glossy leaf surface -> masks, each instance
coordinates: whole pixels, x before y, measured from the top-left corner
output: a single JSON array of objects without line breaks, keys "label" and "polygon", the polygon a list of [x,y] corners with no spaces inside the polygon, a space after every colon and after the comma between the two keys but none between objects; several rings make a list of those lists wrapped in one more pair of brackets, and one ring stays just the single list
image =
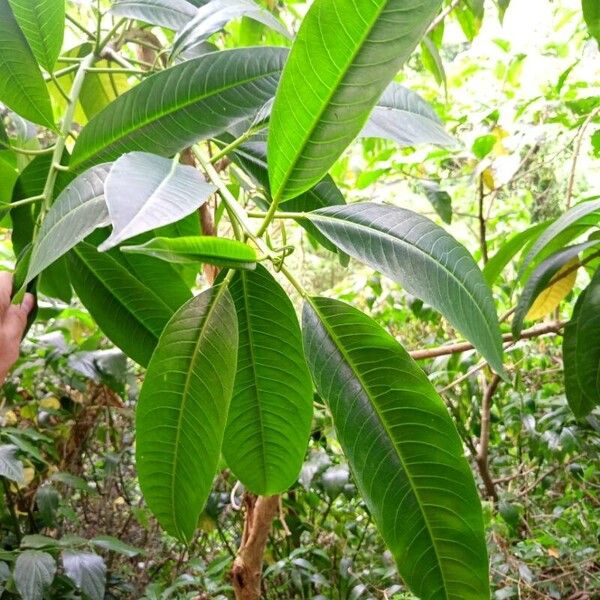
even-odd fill
[{"label": "glossy leaf surface", "polygon": [[311,426],[313,393],[312,384],[303,353],[301,332],[295,310],[287,294],[267,270],[259,265],[255,271],[237,273],[229,285],[238,318],[239,337],[238,366],[225,436],[223,452],[229,466],[246,487],[256,494],[269,496],[284,492],[297,480],[306,450]]},{"label": "glossy leaf surface", "polygon": [[451,147],[456,146],[457,142],[446,132],[439,118],[431,106],[416,93],[396,83],[392,82],[385,90],[372,112],[365,126],[360,133],[360,137],[371,137],[388,139],[395,142],[401,147],[411,146],[428,143]]},{"label": "glossy leaf surface", "polygon": [[196,14],[197,8],[186,0],[116,0],[110,10],[111,14],[120,17],[124,17],[141,20],[154,25],[158,25],[169,29],[176,30],[184,28]]},{"label": "glossy leaf surface", "polygon": [[99,247],[99,251],[105,251],[132,237],[178,221],[197,210],[208,198],[216,188],[206,182],[198,170],[192,167],[179,164],[177,159],[170,160],[151,154],[139,152],[132,152],[121,157],[113,164],[105,183],[105,198],[113,229],[111,236]]},{"label": "glossy leaf surface", "polygon": [[272,13],[253,0],[213,0],[198,8],[194,16],[179,33],[174,42],[172,59],[185,54],[207,41],[212,34],[222,29],[229,21],[243,17],[256,21],[276,31],[285,37],[291,37],[288,31],[275,17]]},{"label": "glossy leaf surface", "polygon": [[596,406],[600,405],[600,271],[597,271],[588,287],[578,299],[571,320],[565,328],[563,344],[563,354],[566,396],[570,407],[575,415],[580,418],[587,416]]},{"label": "glossy leaf surface", "polygon": [[0,100],[21,116],[37,124],[54,129],[53,113],[47,89],[44,80],[31,50],[24,35],[18,25],[8,0],[0,0]]},{"label": "glossy leaf surface", "polygon": [[237,319],[230,293],[223,285],[205,291],[182,307],[168,324],[152,357],[137,406],[136,419],[137,444],[136,448],[137,466],[140,483],[147,504],[165,530],[183,541],[190,541],[197,526],[199,516],[209,494],[218,463],[235,376],[238,340]]},{"label": "glossy leaf surface", "polygon": [[212,53],[167,69],[148,78],[116,100],[87,124],[81,133],[74,148],[71,165],[79,170],[87,165],[118,157],[123,153],[134,150],[153,152],[159,151],[162,156],[171,156],[201,139],[217,135],[236,123],[252,117],[274,93],[288,52],[284,48],[263,47],[236,49]]},{"label": "glossy leaf surface", "polygon": [[90,244],[82,242],[73,249],[69,256],[69,273],[72,284],[77,294],[105,335],[135,361],[144,366],[148,364],[160,335],[173,313],[172,308],[141,280],[128,267],[106,253],[100,253]]},{"label": "glossy leaf surface", "polygon": [[107,163],[88,170],[66,187],[53,204],[42,224],[33,249],[26,281],[27,283],[84,239],[97,228],[108,224],[109,217],[104,196],[104,183],[110,168]]},{"label": "glossy leaf surface", "polygon": [[406,290],[427,302],[442,313],[455,328],[471,341],[497,372],[502,373],[502,348],[499,326],[492,295],[477,265],[467,250],[443,229],[421,215],[394,206],[360,203],[346,206],[323,209],[307,214],[307,218],[327,237],[347,254],[365,263],[401,284]]},{"label": "glossy leaf surface", "polygon": [[169,238],[154,238],[143,244],[136,246],[125,246],[121,248],[122,252],[129,254],[141,254],[151,256],[169,262],[180,264],[194,264],[206,263],[224,267],[230,267],[238,269],[255,269],[257,257],[256,251],[246,244],[233,240],[208,236],[195,236],[193,237]]},{"label": "glossy leaf surface", "polygon": [[52,72],[61,50],[64,35],[65,15],[65,0],[8,0],[16,20],[25,36],[36,60],[46,71]]},{"label": "glossy leaf surface", "polygon": [[415,594],[424,600],[481,600],[489,597],[487,555],[481,507],[474,481],[459,436],[443,402],[425,375],[397,342],[374,321],[359,311],[337,300],[313,298],[304,306],[303,329],[305,351],[317,390],[329,405],[339,440],[351,466],[359,489],[385,541],[395,558],[401,575]]},{"label": "glossy leaf surface", "polygon": [[344,150],[360,132],[384,90],[414,49],[441,5],[441,0],[372,0],[358,3],[354,0],[316,0],[304,18],[283,73],[272,112],[269,136],[269,166],[272,194],[280,200],[287,200],[299,195],[320,181]]}]

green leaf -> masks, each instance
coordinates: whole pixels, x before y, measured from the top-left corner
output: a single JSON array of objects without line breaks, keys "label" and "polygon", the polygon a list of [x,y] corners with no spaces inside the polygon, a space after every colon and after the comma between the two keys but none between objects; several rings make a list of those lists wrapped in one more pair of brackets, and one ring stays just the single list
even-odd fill
[{"label": "green leaf", "polygon": [[45,589],[49,587],[53,580],[56,572],[56,564],[54,559],[50,554],[35,550],[27,550],[19,554],[15,564],[14,577],[15,585],[23,600],[42,600]]},{"label": "green leaf", "polygon": [[596,0],[582,0],[582,6],[584,19],[590,33],[600,45],[600,3]]},{"label": "green leaf", "polygon": [[198,9],[195,15],[178,34],[174,41],[171,60],[188,53],[207,41],[211,35],[221,30],[229,21],[243,17],[262,23],[287,38],[292,38],[286,28],[267,10],[252,0],[213,0]]},{"label": "green leaf", "polygon": [[0,101],[26,119],[50,129],[55,129],[52,109],[48,92],[44,80],[31,50],[21,30],[18,25],[8,0],[0,0]]},{"label": "green leaf", "polygon": [[396,560],[400,574],[415,594],[424,600],[450,599],[480,600],[489,598],[487,555],[481,505],[460,438],[443,402],[426,376],[398,343],[373,320],[343,302],[322,298],[313,298],[304,305],[303,328],[305,352],[318,393],[326,400],[331,411],[338,438],[347,457],[359,489],[385,541]]},{"label": "green leaf", "polygon": [[[15,185],[12,198],[13,202],[42,194],[52,161],[52,155],[38,155],[25,167]],[[11,218],[13,225],[11,238],[15,255],[19,256],[31,241],[33,237],[34,225],[40,210],[40,203],[29,205],[11,210]],[[59,259],[43,271],[38,279],[37,288],[40,292],[53,298],[58,298],[67,304],[72,300],[72,292],[67,273],[65,262]],[[54,189],[55,195],[61,192],[74,178],[73,174],[61,171],[57,177]]]},{"label": "green leaf", "polygon": [[432,107],[417,94],[396,83],[392,82],[386,89],[373,110],[366,125],[360,133],[360,137],[371,137],[388,139],[395,142],[401,147],[407,147],[422,144],[437,144],[443,146],[454,147],[458,143],[444,129],[442,124]]},{"label": "green leaf", "polygon": [[125,246],[121,248],[122,252],[127,253],[147,255],[169,262],[182,264],[197,263],[195,264],[206,263],[222,267],[229,267],[237,269],[255,269],[257,258],[255,250],[246,244],[233,240],[208,236],[195,236],[193,237],[171,238],[155,238],[143,244],[135,246]]},{"label": "green leaf", "polygon": [[91,543],[94,545],[109,551],[118,553],[130,558],[137,556],[143,552],[142,550],[125,543],[114,537],[106,535],[100,535],[91,539]]},{"label": "green leaf", "polygon": [[[519,271],[519,279],[525,274],[529,267],[535,260],[544,255],[544,251],[557,239],[572,226],[585,219],[587,216],[600,211],[600,200],[594,198],[582,202],[574,206],[566,212],[547,228],[537,240],[524,259]],[[600,213],[597,218],[600,219]]]},{"label": "green leaf", "polygon": [[307,218],[327,237],[349,255],[365,263],[401,284],[408,292],[420,298],[441,312],[481,353],[496,372],[503,373],[501,336],[492,294],[475,262],[466,249],[444,230],[423,216],[398,207],[368,203],[360,203],[342,207],[326,208],[307,214]]},{"label": "green leaf", "polygon": [[358,11],[355,0],[315,0],[303,21],[284,70],[273,108],[269,136],[269,168],[272,193],[279,200],[287,200],[297,196],[319,182],[345,149],[360,132],[384,90],[413,51],[441,5],[441,0],[418,0],[407,5],[406,0],[374,0],[361,4]]},{"label": "green leaf", "polygon": [[483,268],[484,277],[489,286],[493,285],[509,262],[518,254],[522,251],[526,244],[537,237],[549,226],[549,222],[545,222],[534,225],[526,230],[516,234],[507,240],[502,242],[502,246]]},{"label": "green leaf", "polygon": [[105,198],[113,229],[111,236],[99,247],[99,251],[106,251],[135,236],[178,221],[197,210],[210,196],[217,189],[206,182],[198,170],[192,167],[179,164],[178,157],[170,160],[151,154],[139,152],[132,152],[121,157],[113,164],[105,183]]},{"label": "green leaf", "polygon": [[269,496],[284,492],[297,480],[307,448],[312,418],[313,387],[303,354],[301,333],[294,307],[287,294],[267,270],[259,265],[255,271],[237,273],[229,285],[238,318],[239,337],[238,366],[223,447],[223,452],[228,465],[244,485],[255,494]]},{"label": "green leaf", "polygon": [[554,254],[541,263],[533,272],[527,281],[525,285],[516,307],[513,319],[512,329],[514,337],[519,337],[528,312],[535,300],[550,284],[557,273],[570,261],[577,257],[580,253],[589,248],[600,244],[600,239],[587,242],[566,248]]},{"label": "green leaf", "polygon": [[236,123],[253,117],[269,98],[273,96],[287,53],[287,49],[264,47],[260,48],[244,48],[212,53],[167,69],[148,78],[113,102],[83,128],[74,149],[70,165],[78,170],[95,163],[117,158],[123,153],[133,150],[154,152],[160,149],[160,155],[171,156],[201,139],[218,135]]},{"label": "green leaf", "polygon": [[421,43],[421,57],[424,65],[427,70],[432,73],[438,85],[443,86],[447,89],[447,77],[443,61],[439,52],[438,48],[430,36],[426,36]]},{"label": "green leaf", "polygon": [[184,28],[196,14],[197,10],[195,6],[185,0],[116,0],[109,12],[116,17],[124,17],[143,21],[154,25],[158,25],[173,30],[179,30]]},{"label": "green leaf", "polygon": [[64,35],[65,15],[65,0],[8,0],[16,20],[27,40],[37,62],[48,72],[52,72],[61,50]]},{"label": "green leaf", "polygon": [[166,327],[150,363],[138,402],[136,414],[136,457],[139,482],[147,504],[165,530],[183,541],[189,541],[193,536],[201,512],[208,497],[219,459],[236,370],[238,338],[237,319],[231,296],[225,285],[207,290],[191,300],[176,313]]},{"label": "green leaf", "polygon": [[10,444],[0,446],[0,476],[19,483],[23,481],[24,477],[23,466],[20,460],[16,459],[17,446]]},{"label": "green leaf", "polygon": [[597,271],[588,287],[578,298],[571,320],[565,328],[563,344],[563,351],[565,386],[567,400],[574,414],[579,418],[587,416],[596,406],[600,405],[600,271]]},{"label": "green leaf", "polygon": [[130,357],[145,367],[149,362],[160,335],[173,313],[172,308],[141,280],[126,265],[120,263],[107,253],[100,253],[90,244],[83,242],[75,247],[69,255],[69,275],[75,291],[100,328],[111,341]]},{"label": "green leaf", "polygon": [[491,134],[481,136],[475,139],[472,146],[472,151],[476,158],[481,160],[487,156],[491,153],[498,140],[496,136]]},{"label": "green leaf", "polygon": [[25,283],[29,282],[45,269],[65,254],[97,228],[106,225],[109,218],[104,196],[104,183],[110,168],[110,164],[103,164],[90,169],[75,179],[58,197],[45,217],[35,242]]},{"label": "green leaf", "polygon": [[106,566],[102,557],[94,553],[68,550],[62,551],[62,560],[65,573],[83,593],[90,600],[104,600],[105,595],[106,575]]},{"label": "green leaf", "polygon": [[453,213],[452,206],[452,199],[449,193],[442,189],[438,183],[433,181],[429,182],[423,182],[423,187],[428,200],[436,212],[445,223],[451,225]]}]

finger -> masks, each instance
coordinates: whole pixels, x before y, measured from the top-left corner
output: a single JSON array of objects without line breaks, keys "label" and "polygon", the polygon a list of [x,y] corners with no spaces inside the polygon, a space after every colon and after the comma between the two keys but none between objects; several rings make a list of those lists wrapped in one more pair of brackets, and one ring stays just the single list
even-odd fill
[{"label": "finger", "polygon": [[2,271],[0,274],[0,317],[1,319],[11,303],[12,285],[12,274],[6,271]]},{"label": "finger", "polygon": [[35,304],[35,299],[33,295],[28,293],[25,296],[22,303],[18,305],[11,304],[6,311],[3,324],[6,334],[9,339],[14,339],[20,341],[22,337],[27,324],[27,319]]}]

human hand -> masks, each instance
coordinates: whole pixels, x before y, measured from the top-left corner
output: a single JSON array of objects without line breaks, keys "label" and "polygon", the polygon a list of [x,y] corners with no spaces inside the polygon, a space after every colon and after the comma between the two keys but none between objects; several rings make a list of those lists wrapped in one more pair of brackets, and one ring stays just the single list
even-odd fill
[{"label": "human hand", "polygon": [[8,372],[18,358],[20,343],[27,324],[27,318],[35,304],[34,296],[29,293],[25,294],[22,303],[18,305],[11,303],[12,285],[12,275],[7,272],[0,272],[0,386],[4,381]]}]

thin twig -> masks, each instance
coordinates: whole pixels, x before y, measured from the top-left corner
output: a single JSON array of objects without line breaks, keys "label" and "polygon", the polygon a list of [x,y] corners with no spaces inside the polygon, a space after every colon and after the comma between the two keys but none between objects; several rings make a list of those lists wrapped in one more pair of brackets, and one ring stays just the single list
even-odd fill
[{"label": "thin twig", "polygon": [[580,128],[578,136],[574,150],[572,166],[567,189],[566,203],[566,207],[568,210],[571,206],[573,196],[575,179],[576,177],[577,165],[580,154],[584,136],[587,129],[595,117],[600,114],[600,107],[598,107],[593,111],[592,111]]}]

